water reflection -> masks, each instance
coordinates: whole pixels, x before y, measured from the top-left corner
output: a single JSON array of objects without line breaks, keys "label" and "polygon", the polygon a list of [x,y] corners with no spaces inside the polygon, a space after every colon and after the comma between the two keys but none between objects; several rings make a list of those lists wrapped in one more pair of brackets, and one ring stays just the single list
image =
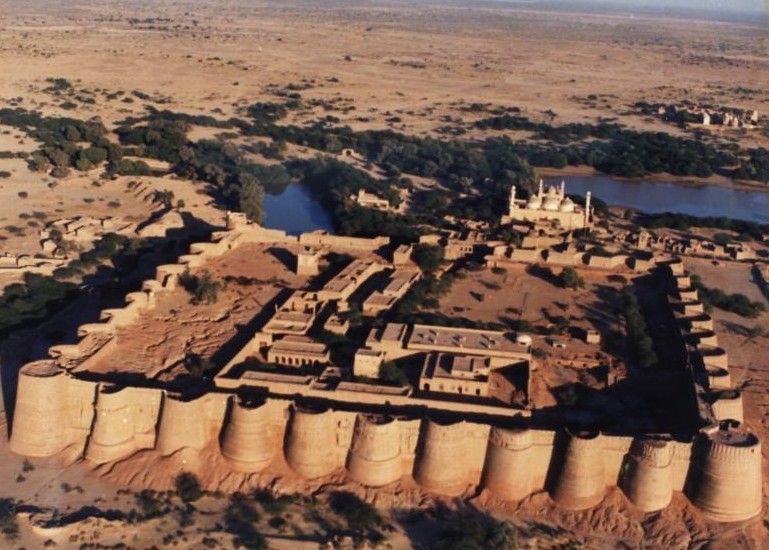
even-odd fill
[{"label": "water reflection", "polygon": [[[769,224],[769,193],[737,190],[707,185],[696,187],[668,183],[634,182],[622,181],[604,176],[591,176],[589,177],[570,177],[566,178],[568,193],[583,195],[589,190],[597,197],[609,204],[628,207],[649,213],[675,212],[698,216],[721,216]],[[560,178],[546,178],[546,184],[555,184],[560,182]]]},{"label": "water reflection", "polygon": [[301,233],[321,229],[332,232],[333,228],[331,216],[315,199],[307,188],[299,184],[289,184],[280,195],[274,195],[266,194],[264,200],[265,217],[263,226],[270,228],[285,230],[288,234],[297,235]]}]

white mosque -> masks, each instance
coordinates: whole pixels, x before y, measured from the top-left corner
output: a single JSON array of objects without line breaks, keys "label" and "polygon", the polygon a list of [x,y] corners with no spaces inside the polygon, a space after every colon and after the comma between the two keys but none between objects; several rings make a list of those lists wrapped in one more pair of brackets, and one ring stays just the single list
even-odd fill
[{"label": "white mosque", "polygon": [[502,223],[523,222],[543,222],[549,224],[558,219],[559,226],[567,230],[582,229],[590,226],[592,221],[591,193],[588,191],[586,195],[585,207],[575,204],[565,193],[565,182],[561,182],[560,186],[549,186],[545,192],[544,187],[544,182],[540,179],[537,193],[532,195],[528,200],[516,199],[516,186],[512,187],[510,197],[508,215],[502,217]]}]

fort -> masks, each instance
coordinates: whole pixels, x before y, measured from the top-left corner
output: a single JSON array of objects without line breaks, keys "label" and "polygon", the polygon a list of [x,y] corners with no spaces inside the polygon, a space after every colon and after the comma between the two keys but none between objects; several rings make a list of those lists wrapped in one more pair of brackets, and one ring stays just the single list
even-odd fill
[{"label": "fort", "polygon": [[[516,501],[543,490],[563,510],[585,510],[600,504],[609,487],[617,486],[639,511],[656,512],[668,506],[674,493],[683,493],[707,518],[724,523],[756,518],[762,507],[761,441],[744,426],[740,389],[733,387],[726,350],[722,349],[680,258],[660,258],[651,265],[670,286],[668,310],[674,321],[690,395],[683,396],[695,421],[693,431],[648,432],[590,429],[553,417],[531,400],[531,383],[545,365],[531,352],[545,340],[523,332],[444,327],[428,324],[389,323],[374,327],[354,353],[354,365],[337,365],[325,342],[316,337],[312,327],[325,327],[326,333],[345,334],[344,315],[353,296],[371,292],[371,280],[385,279],[377,299],[386,308],[420,277],[418,269],[387,238],[359,239],[316,233],[294,237],[247,222],[242,216],[230,214],[226,231],[214,233],[210,242],[194,244],[178,264],[162,265],[140,291],[127,295],[125,307],[103,311],[101,322],[80,326],[78,344],[52,347],[49,358],[24,365],[19,374],[10,445],[15,454],[31,457],[77,456],[94,465],[121,462],[142,449],[166,457],[182,452],[189,458],[212,446],[233,472],[270,474],[278,465],[285,464],[298,479],[317,480],[338,472],[366,487],[382,488],[409,476],[427,493],[449,496],[474,495],[484,491],[498,499]],[[256,315],[245,340],[207,382],[180,387],[171,383],[191,351],[178,343],[196,340],[184,327],[222,318],[220,313],[188,305],[166,309],[165,296],[183,296],[182,279],[214,265],[227,270],[238,264],[238,250],[246,250],[249,257],[271,258],[271,250],[288,250],[320,260],[322,251],[343,250],[354,258],[317,288],[307,283],[316,273],[298,261],[283,276],[296,278],[275,291],[266,281],[247,288]],[[375,377],[383,363],[395,360],[416,360],[420,381],[414,386],[383,383]],[[573,362],[600,352],[598,333],[586,329],[579,349],[551,360]],[[155,333],[155,326],[165,327],[153,349],[164,357],[151,360],[137,351],[136,332]],[[575,211],[579,218],[558,219],[571,227],[587,222],[590,205]],[[196,343],[211,352],[223,346],[215,333]],[[186,466],[193,472],[206,466],[190,458]],[[399,255],[397,264],[385,260]]]}]

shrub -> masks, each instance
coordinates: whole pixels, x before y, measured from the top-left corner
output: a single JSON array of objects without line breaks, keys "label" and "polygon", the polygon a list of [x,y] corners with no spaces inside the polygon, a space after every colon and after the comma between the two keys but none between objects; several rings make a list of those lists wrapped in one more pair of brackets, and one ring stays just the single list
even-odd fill
[{"label": "shrub", "polygon": [[430,546],[430,550],[464,550],[469,549],[500,550],[514,550],[517,546],[517,530],[508,522],[500,522],[490,516],[468,515],[460,520],[452,522],[452,526],[442,532],[437,541]]},{"label": "shrub", "polygon": [[409,384],[409,379],[405,372],[393,362],[385,362],[380,366],[378,374],[380,380],[397,384],[401,386]]},{"label": "shrub", "polygon": [[275,515],[283,513],[287,507],[296,502],[297,497],[293,495],[282,495],[277,497],[267,490],[257,490],[254,494],[254,498],[261,506],[265,513],[272,515]]},{"label": "shrub", "polygon": [[19,527],[16,521],[15,507],[15,503],[12,499],[4,498],[0,500],[0,531],[10,543],[19,538]]},{"label": "shrub", "polygon": [[218,300],[218,294],[222,286],[222,282],[214,279],[210,272],[204,271],[201,275],[193,278],[192,282],[193,304],[215,304]]},{"label": "shrub", "polygon": [[367,530],[376,526],[382,520],[375,508],[352,493],[340,491],[331,494],[329,498],[329,503],[332,510],[346,521],[349,528],[355,530]]},{"label": "shrub", "polygon": [[185,502],[193,502],[199,499],[204,495],[198,479],[193,473],[187,472],[181,472],[175,479],[175,488],[180,498]]},{"label": "shrub", "polygon": [[559,276],[559,280],[562,286],[569,289],[576,290],[584,288],[585,284],[584,280],[574,268],[570,267],[565,267]]}]

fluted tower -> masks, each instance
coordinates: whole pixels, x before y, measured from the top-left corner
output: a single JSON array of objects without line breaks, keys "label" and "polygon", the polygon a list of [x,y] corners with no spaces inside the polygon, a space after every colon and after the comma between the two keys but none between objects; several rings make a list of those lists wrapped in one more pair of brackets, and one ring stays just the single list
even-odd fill
[{"label": "fluted tower", "polygon": [[63,450],[69,445],[71,437],[68,410],[68,378],[64,370],[59,367],[51,360],[43,360],[27,364],[19,370],[16,398],[10,442],[10,447],[13,452],[27,457],[47,457],[55,455]]},{"label": "fluted tower", "polygon": [[286,436],[284,449],[286,461],[295,472],[306,479],[312,479],[327,475],[334,471],[337,466],[336,461],[336,429],[333,412],[329,410],[316,410],[294,406],[291,410],[291,417]]},{"label": "fluted tower", "polygon": [[759,439],[753,434],[746,431],[733,422],[724,422],[719,425],[702,430],[694,442],[691,467],[685,491],[691,502],[713,520],[726,522],[747,520],[760,514],[762,507],[762,488],[761,447]]},{"label": "fluted tower", "polygon": [[422,424],[421,440],[417,450],[414,468],[414,478],[422,487],[431,492],[452,496],[460,495],[467,487],[470,481],[466,461],[461,458],[467,454],[468,439],[466,437],[465,423],[443,424],[431,419],[425,419]]},{"label": "fluted tower", "polygon": [[620,483],[623,490],[630,501],[640,510],[644,512],[652,512],[661,510],[668,506],[672,498],[673,487],[672,482],[672,458],[670,445],[667,441],[648,439],[636,439],[632,444],[622,471]]},{"label": "fluted tower", "polygon": [[127,457],[135,451],[132,394],[130,389],[117,386],[99,386],[96,401],[96,408],[92,430],[85,449],[85,459],[97,463],[102,463],[114,461]]},{"label": "fluted tower", "polygon": [[568,510],[580,510],[590,508],[598,504],[602,499],[606,491],[605,481],[603,449],[603,439],[600,432],[586,432],[576,433],[566,430],[565,434],[566,440],[563,446],[563,455],[559,464],[560,468],[555,474],[550,491],[551,498],[561,507]]},{"label": "fluted tower", "polygon": [[170,455],[183,448],[200,449],[204,448],[209,440],[209,434],[205,403],[201,397],[195,400],[186,400],[180,396],[165,394],[163,400],[156,442],[156,451],[165,456]]},{"label": "fluted tower", "polygon": [[388,416],[379,416],[363,414],[357,414],[352,443],[347,458],[347,468],[351,478],[364,485],[372,487],[382,486],[395,482],[401,478],[400,428],[398,421]]},{"label": "fluted tower", "polygon": [[519,500],[528,496],[532,491],[531,467],[533,438],[530,430],[510,430],[494,427],[490,432],[483,474],[483,486],[495,496],[507,500]]},{"label": "fluted tower", "polygon": [[230,402],[230,411],[228,420],[224,427],[221,438],[221,452],[233,469],[244,472],[260,472],[267,468],[274,459],[276,446],[272,434],[269,414],[267,406],[263,403],[250,403],[232,395]]}]

